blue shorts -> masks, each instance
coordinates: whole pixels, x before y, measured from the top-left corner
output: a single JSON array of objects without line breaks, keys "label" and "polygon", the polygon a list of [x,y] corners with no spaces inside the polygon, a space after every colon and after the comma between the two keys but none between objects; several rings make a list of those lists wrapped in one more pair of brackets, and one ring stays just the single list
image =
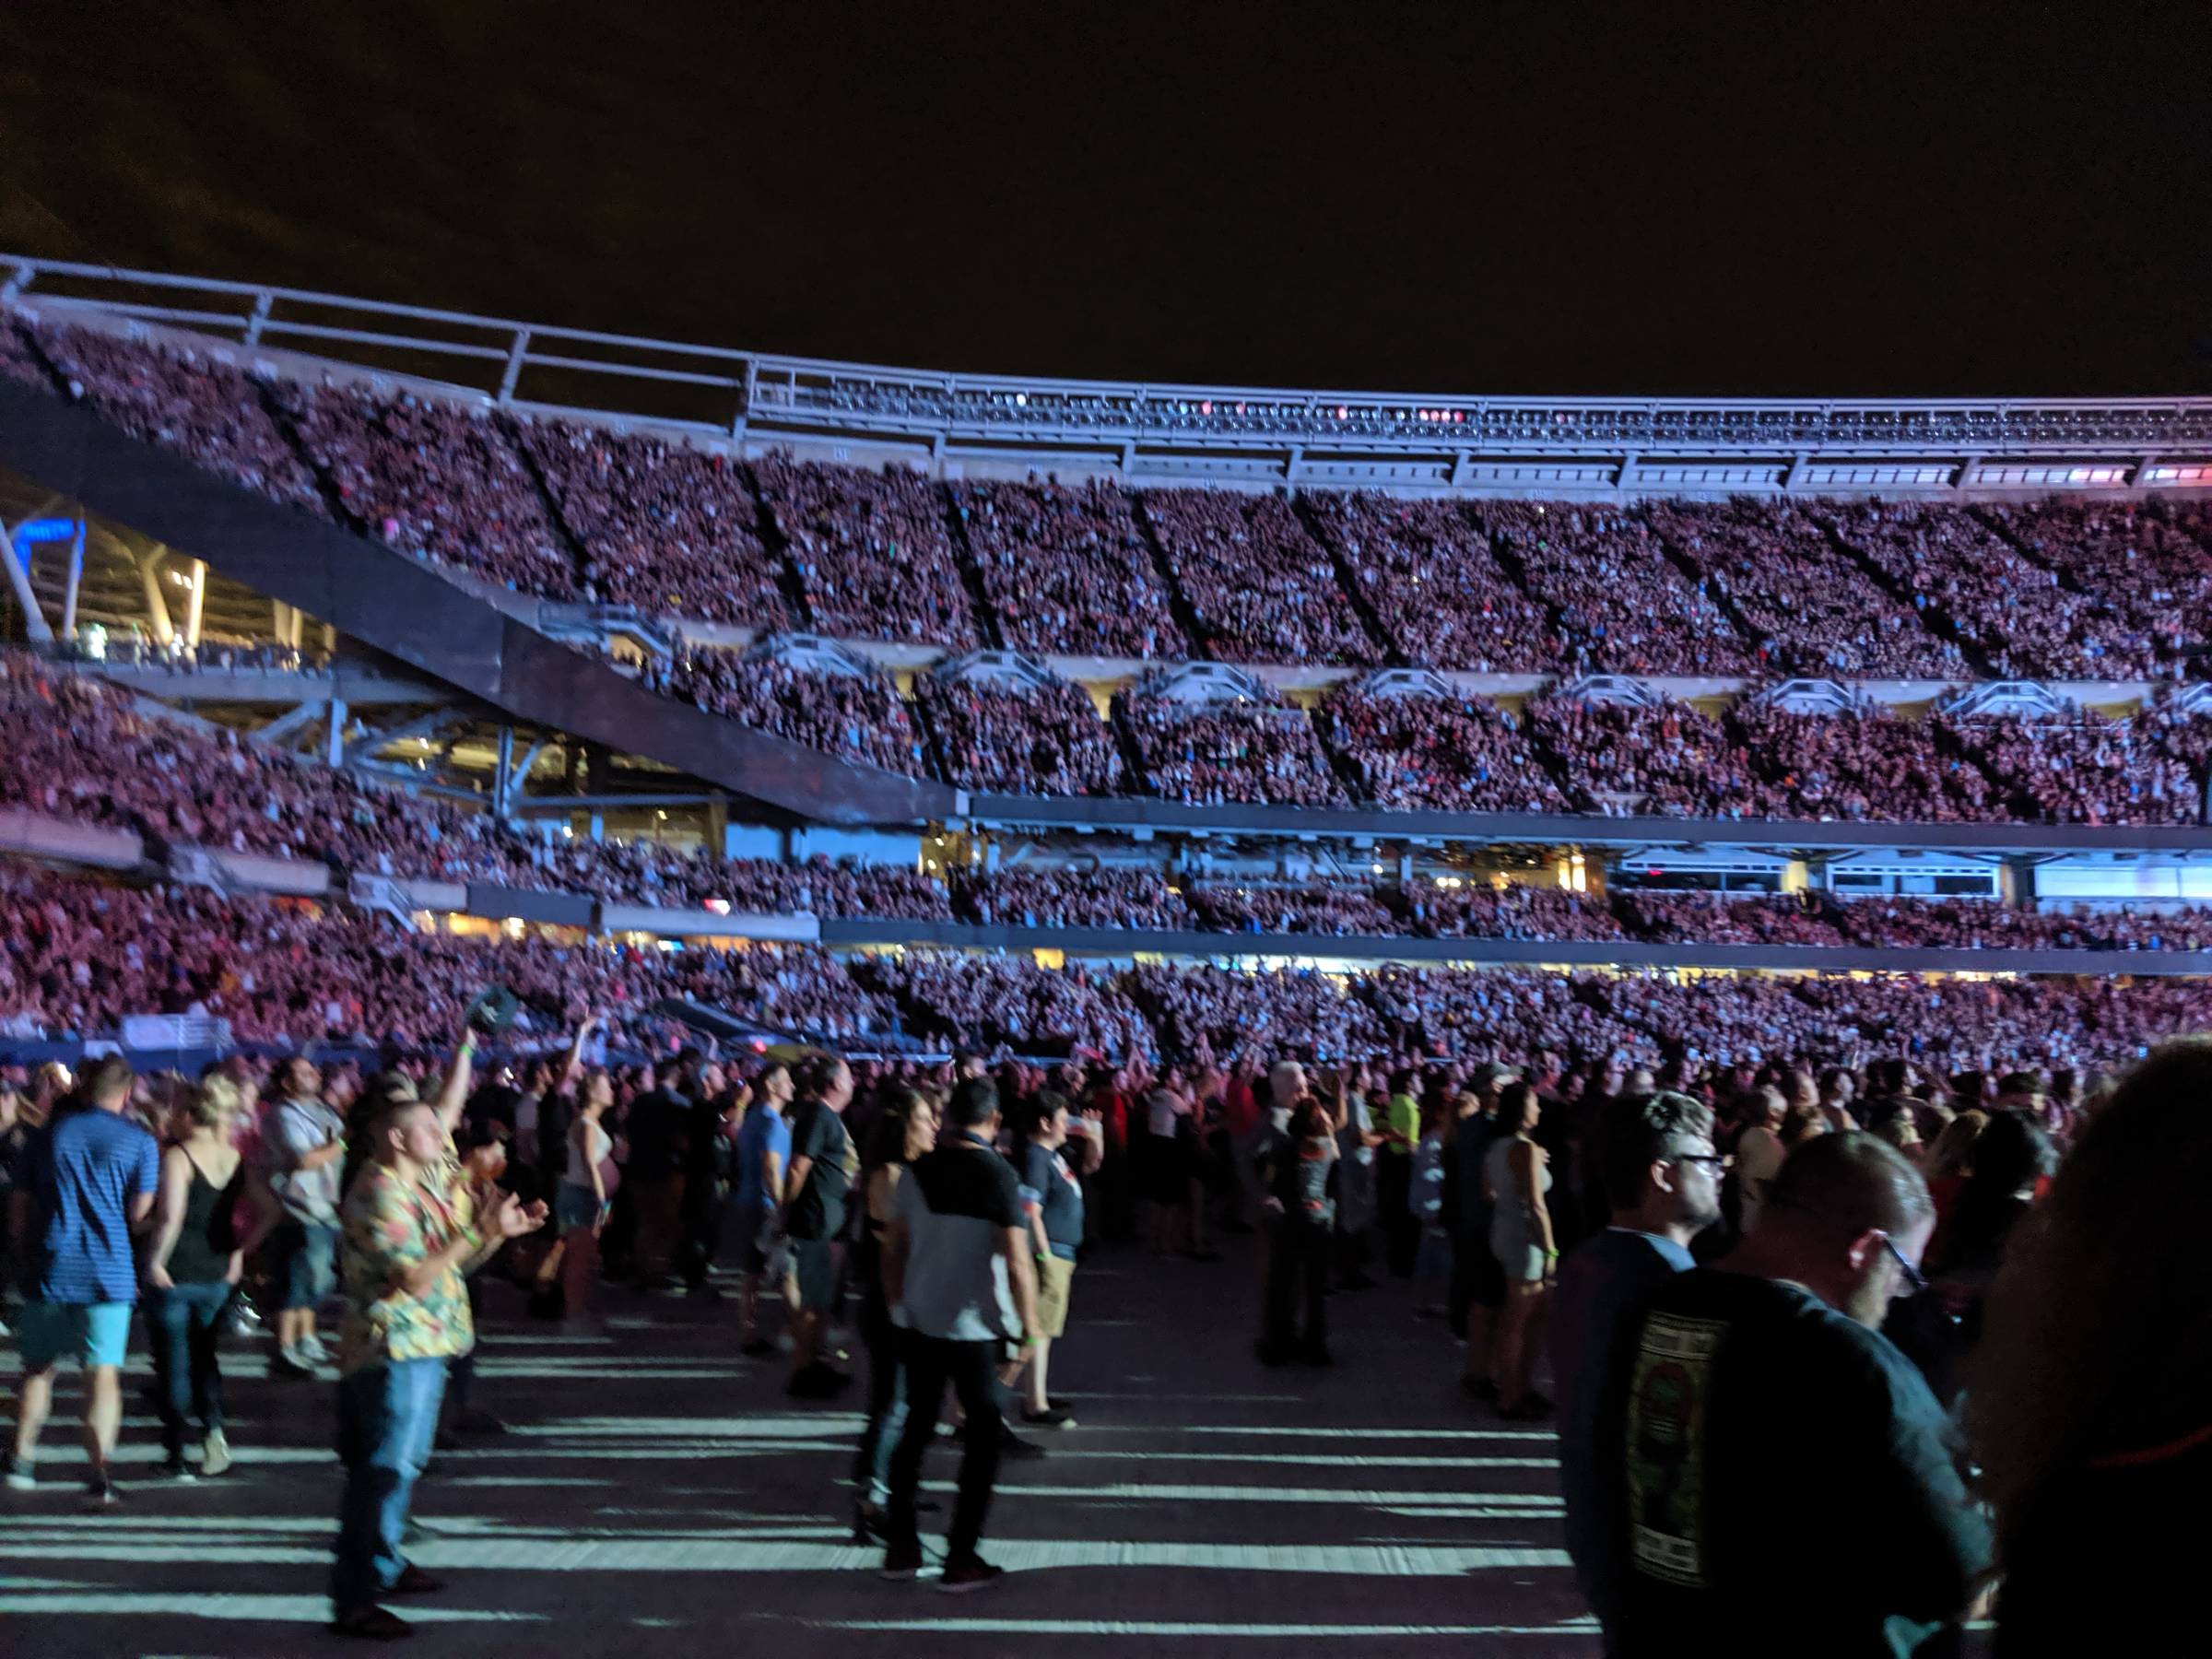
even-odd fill
[{"label": "blue shorts", "polygon": [[335,1286],[335,1253],[338,1235],[337,1227],[293,1219],[279,1226],[270,1243],[277,1262],[273,1275],[277,1286],[280,1311],[315,1310]]},{"label": "blue shorts", "polygon": [[18,1347],[25,1370],[34,1371],[48,1369],[64,1357],[74,1357],[86,1368],[123,1366],[124,1360],[134,1304],[121,1301],[81,1304],[33,1301],[22,1308],[18,1324]]}]

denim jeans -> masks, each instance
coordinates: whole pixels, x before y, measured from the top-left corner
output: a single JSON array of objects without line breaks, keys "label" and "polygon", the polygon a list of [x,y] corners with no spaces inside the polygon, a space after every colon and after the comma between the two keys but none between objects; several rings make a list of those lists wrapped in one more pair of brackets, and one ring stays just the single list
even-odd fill
[{"label": "denim jeans", "polygon": [[954,1514],[948,1535],[947,1563],[958,1565],[975,1558],[1000,1459],[1004,1420],[995,1374],[1006,1346],[997,1340],[970,1341],[937,1338],[909,1330],[900,1332],[907,1387],[907,1418],[891,1460],[887,1542],[892,1549],[910,1548],[917,1542],[915,1512],[922,1461],[935,1433],[946,1383],[949,1382],[967,1417]]},{"label": "denim jeans", "polygon": [[449,1360],[441,1357],[393,1361],[362,1369],[340,1381],[338,1451],[345,1472],[336,1553],[330,1583],[334,1610],[341,1615],[371,1606],[406,1567],[400,1545],[414,1486],[429,1458]]},{"label": "denim jeans", "polygon": [[152,1292],[146,1306],[161,1411],[164,1449],[174,1455],[182,1447],[187,1417],[196,1417],[205,1433],[224,1428],[222,1387],[216,1354],[223,1312],[231,1298],[232,1286],[221,1281],[180,1284]]},{"label": "denim jeans", "polygon": [[902,1435],[908,1414],[908,1397],[900,1346],[903,1334],[893,1324],[883,1299],[880,1277],[872,1272],[862,1280],[861,1334],[868,1355],[868,1388],[865,1418],[852,1476],[863,1500],[881,1506],[888,1495],[892,1454]]}]

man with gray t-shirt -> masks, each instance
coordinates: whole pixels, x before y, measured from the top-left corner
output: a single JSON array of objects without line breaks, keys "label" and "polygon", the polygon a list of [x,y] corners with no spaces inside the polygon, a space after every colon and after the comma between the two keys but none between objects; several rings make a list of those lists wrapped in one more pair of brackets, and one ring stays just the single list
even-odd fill
[{"label": "man with gray t-shirt", "polygon": [[1009,1341],[1026,1347],[1039,1327],[1028,1228],[1016,1171],[994,1148],[1001,1120],[996,1090],[987,1080],[972,1077],[955,1088],[946,1112],[946,1140],[914,1162],[897,1188],[894,1217],[882,1247],[885,1291],[906,1368],[909,1416],[890,1465],[885,1577],[913,1578],[922,1563],[914,1515],[921,1465],[934,1433],[945,1387],[949,1381],[966,1416],[966,1435],[941,1589],[956,1592],[982,1587],[1001,1575],[977,1553],[1000,1454],[1004,1426],[994,1377]]},{"label": "man with gray t-shirt", "polygon": [[322,1077],[309,1060],[295,1055],[281,1067],[279,1098],[269,1114],[264,1135],[264,1174],[286,1218],[270,1240],[277,1301],[277,1353],[270,1359],[272,1376],[306,1376],[328,1358],[316,1335],[317,1307],[335,1287],[335,1258],[345,1151],[344,1121],[338,1112],[321,1099]]}]

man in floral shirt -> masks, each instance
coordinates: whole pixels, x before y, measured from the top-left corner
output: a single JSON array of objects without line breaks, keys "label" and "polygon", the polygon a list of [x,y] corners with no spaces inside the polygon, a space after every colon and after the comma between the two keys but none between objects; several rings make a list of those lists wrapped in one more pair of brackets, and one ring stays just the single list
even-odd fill
[{"label": "man in floral shirt", "polygon": [[424,1594],[441,1587],[438,1580],[405,1560],[400,1545],[414,1484],[429,1460],[449,1361],[472,1348],[475,1333],[464,1278],[506,1241],[543,1224],[544,1205],[525,1206],[507,1192],[480,1212],[469,1201],[453,1152],[445,1112],[402,1088],[389,1096],[371,1132],[371,1156],[347,1191],[340,1258],[347,1306],[340,1331],[340,1454],[347,1472],[331,1592],[335,1633],[380,1639],[405,1636],[409,1627],[377,1604],[381,1594]]}]

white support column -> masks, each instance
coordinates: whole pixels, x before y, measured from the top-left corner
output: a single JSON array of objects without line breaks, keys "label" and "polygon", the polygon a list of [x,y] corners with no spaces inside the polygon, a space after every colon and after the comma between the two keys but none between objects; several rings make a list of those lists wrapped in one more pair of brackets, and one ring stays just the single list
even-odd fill
[{"label": "white support column", "polygon": [[166,647],[174,638],[174,630],[161,587],[161,557],[159,551],[139,559],[139,567],[149,625],[157,643]]},{"label": "white support column", "polygon": [[333,698],[327,705],[324,762],[334,769],[342,766],[345,759],[344,735],[347,713],[347,706],[344,699]]},{"label": "white support column", "polygon": [[512,725],[502,724],[499,731],[492,795],[495,814],[503,818],[507,812],[507,804],[512,784],[514,752],[514,735]]},{"label": "white support column", "polygon": [[273,296],[268,290],[263,290],[257,296],[243,334],[243,344],[250,347],[257,346],[272,309]]},{"label": "white support column", "polygon": [[498,393],[498,402],[503,407],[511,403],[524,366],[531,337],[530,330],[524,328],[517,330],[510,349]]},{"label": "white support column", "polygon": [[191,561],[188,594],[185,638],[188,647],[197,650],[201,641],[206,576],[206,568],[204,560],[195,559]]},{"label": "white support column", "polygon": [[76,631],[76,618],[83,569],[86,534],[84,523],[80,518],[71,546],[65,583],[61,637],[65,641],[74,641]]},{"label": "white support column", "polygon": [[14,540],[4,524],[0,524],[0,558],[5,559],[10,582],[14,588],[18,605],[24,613],[27,636],[35,643],[51,643],[53,637],[51,628],[40,608],[30,583],[28,569],[18,558]]}]

